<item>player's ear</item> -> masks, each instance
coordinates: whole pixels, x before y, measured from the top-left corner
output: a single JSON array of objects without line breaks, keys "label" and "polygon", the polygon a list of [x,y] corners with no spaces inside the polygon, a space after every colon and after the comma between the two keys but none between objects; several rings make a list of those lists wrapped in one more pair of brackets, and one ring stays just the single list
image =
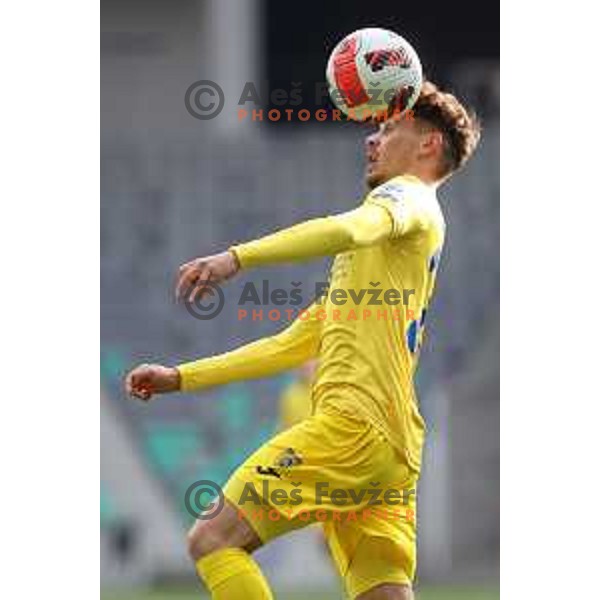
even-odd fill
[{"label": "player's ear", "polygon": [[432,130],[422,132],[421,139],[421,154],[424,156],[438,156],[443,153],[444,143],[444,139],[443,135],[440,131]]}]

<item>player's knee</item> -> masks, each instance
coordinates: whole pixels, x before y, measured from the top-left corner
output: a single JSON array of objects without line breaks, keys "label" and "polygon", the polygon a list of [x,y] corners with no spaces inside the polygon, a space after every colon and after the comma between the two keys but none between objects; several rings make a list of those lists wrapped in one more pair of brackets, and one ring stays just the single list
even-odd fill
[{"label": "player's knee", "polygon": [[219,533],[218,529],[211,527],[210,521],[198,521],[189,531],[187,535],[187,544],[188,554],[194,562],[207,555],[226,546],[225,541]]}]

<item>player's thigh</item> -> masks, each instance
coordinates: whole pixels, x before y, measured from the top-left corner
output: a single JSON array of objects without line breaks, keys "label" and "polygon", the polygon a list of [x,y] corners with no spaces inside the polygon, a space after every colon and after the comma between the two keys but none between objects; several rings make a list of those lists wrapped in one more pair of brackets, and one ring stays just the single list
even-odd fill
[{"label": "player's thigh", "polygon": [[412,511],[407,514],[398,511],[390,514],[384,513],[357,522],[325,523],[325,533],[335,565],[344,582],[349,597],[371,600],[373,598],[405,598],[404,594],[410,591],[416,568],[416,529]]},{"label": "player's thigh", "polygon": [[308,477],[306,467],[307,461],[314,467],[322,462],[322,455],[325,451],[321,446],[323,430],[321,418],[311,417],[270,439],[254,452],[237,468],[224,487],[223,491],[228,502],[234,509],[238,517],[249,524],[263,544],[281,535],[309,524],[308,520],[296,518],[303,500],[302,495],[302,487]]},{"label": "player's thigh", "polygon": [[369,481],[380,480],[389,462],[388,450],[384,448],[370,426],[347,417],[318,414],[312,416],[268,441],[249,457],[234,473],[224,488],[225,496],[238,511],[239,516],[247,520],[264,543],[282,534],[308,525],[334,509],[328,492],[336,488],[359,489],[369,486]]}]

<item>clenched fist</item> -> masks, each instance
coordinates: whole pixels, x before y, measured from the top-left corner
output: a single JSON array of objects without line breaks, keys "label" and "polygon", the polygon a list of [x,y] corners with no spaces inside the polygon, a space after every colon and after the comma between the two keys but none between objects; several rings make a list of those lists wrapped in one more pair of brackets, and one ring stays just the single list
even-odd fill
[{"label": "clenched fist", "polygon": [[140,399],[146,401],[150,400],[153,394],[168,393],[180,390],[180,375],[176,368],[153,364],[142,364],[130,371],[126,377],[125,385],[127,393],[132,396]]}]

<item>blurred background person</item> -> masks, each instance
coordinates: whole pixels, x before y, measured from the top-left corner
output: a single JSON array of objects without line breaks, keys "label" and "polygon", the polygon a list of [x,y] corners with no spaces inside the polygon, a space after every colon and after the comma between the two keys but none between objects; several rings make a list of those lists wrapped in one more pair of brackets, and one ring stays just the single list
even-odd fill
[{"label": "blurred background person", "polygon": [[311,412],[311,389],[317,365],[317,360],[310,360],[294,373],[295,377],[293,381],[283,389],[279,401],[280,425],[281,429],[287,429],[298,423],[309,416]]}]

